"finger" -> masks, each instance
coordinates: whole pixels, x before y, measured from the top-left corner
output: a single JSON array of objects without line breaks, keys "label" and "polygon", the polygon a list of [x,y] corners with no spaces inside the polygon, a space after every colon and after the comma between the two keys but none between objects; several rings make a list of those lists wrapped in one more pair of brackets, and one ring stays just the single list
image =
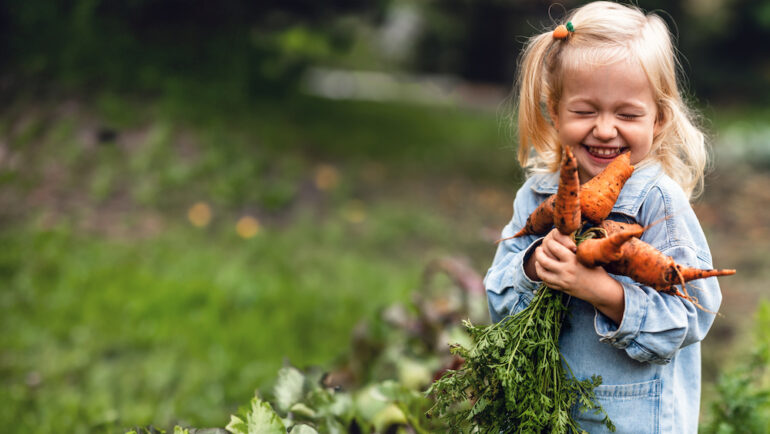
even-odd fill
[{"label": "finger", "polygon": [[575,252],[568,247],[558,242],[553,242],[549,247],[549,251],[552,257],[556,260],[562,262],[569,262],[575,258]]},{"label": "finger", "polygon": [[536,262],[535,267],[539,277],[548,287],[557,290],[562,290],[561,286],[555,283],[556,279],[554,273],[551,272],[545,269],[540,263]]},{"label": "finger", "polygon": [[561,245],[572,251],[576,251],[576,245],[574,241],[571,236],[562,234],[556,230],[553,236],[554,241],[558,242]]},{"label": "finger", "polygon": [[541,263],[537,262],[535,264],[535,268],[538,275],[542,281],[547,283],[552,280],[552,273],[544,268]]},{"label": "finger", "polygon": [[554,247],[559,244],[554,239],[546,237],[541,244],[542,252],[548,257],[557,261],[557,257],[552,251]]},{"label": "finger", "polygon": [[535,258],[535,263],[540,265],[544,269],[551,273],[555,273],[559,268],[561,264],[559,260],[550,257],[544,253],[543,253]]}]

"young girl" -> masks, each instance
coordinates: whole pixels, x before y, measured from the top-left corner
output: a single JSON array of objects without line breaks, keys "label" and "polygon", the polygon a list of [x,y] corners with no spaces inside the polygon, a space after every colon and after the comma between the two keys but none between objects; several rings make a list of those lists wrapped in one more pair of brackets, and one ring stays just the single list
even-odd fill
[{"label": "young girl", "polygon": [[[518,232],[537,205],[557,190],[561,146],[569,146],[578,160],[580,183],[590,180],[621,153],[629,152],[636,171],[623,187],[610,219],[651,225],[641,238],[680,264],[700,268],[712,268],[710,250],[688,199],[701,187],[706,157],[704,136],[693,123],[692,116],[679,91],[676,77],[677,63],[669,32],[663,20],[636,8],[608,2],[594,2],[575,10],[565,19],[569,31],[549,31],[532,37],[523,53],[518,80],[519,162],[532,173],[515,197],[513,220],[503,229],[503,239]],[[578,380],[601,374],[604,383],[595,390],[598,400],[621,433],[696,433],[699,415],[701,355],[699,342],[705,337],[722,299],[716,277],[697,281],[689,289],[704,309],[697,308],[689,301],[639,284],[626,277],[608,274],[602,267],[587,268],[576,261],[574,242],[554,229],[544,236],[525,236],[501,242],[485,282],[493,322],[525,309],[541,282],[571,296],[560,342],[561,353]],[[603,415],[574,409],[573,414],[582,428],[591,433],[604,432]]]}]

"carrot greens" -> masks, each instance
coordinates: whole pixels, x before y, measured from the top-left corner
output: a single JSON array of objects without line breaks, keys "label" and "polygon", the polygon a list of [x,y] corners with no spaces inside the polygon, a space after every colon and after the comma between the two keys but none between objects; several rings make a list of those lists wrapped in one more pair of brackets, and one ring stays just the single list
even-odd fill
[{"label": "carrot greens", "polygon": [[[463,431],[478,428],[482,432],[508,433],[527,432],[583,432],[571,414],[572,409],[577,403],[582,409],[605,412],[596,401],[594,388],[601,384],[601,377],[597,376],[583,380],[575,379],[560,353],[558,342],[563,316],[567,310],[563,294],[542,284],[527,308],[499,322],[485,327],[475,326],[468,321],[464,323],[473,341],[470,349],[456,344],[451,351],[466,360],[460,369],[448,372],[431,386],[427,393],[434,397],[435,405],[428,414],[446,417],[451,428]],[[604,424],[613,431],[614,426],[605,413]]]}]

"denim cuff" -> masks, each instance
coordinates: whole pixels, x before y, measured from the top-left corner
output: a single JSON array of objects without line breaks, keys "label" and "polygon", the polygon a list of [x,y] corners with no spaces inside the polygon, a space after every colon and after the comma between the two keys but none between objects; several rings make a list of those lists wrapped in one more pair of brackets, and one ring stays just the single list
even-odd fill
[{"label": "denim cuff", "polygon": [[619,326],[596,308],[594,323],[596,333],[600,336],[600,341],[621,349],[627,348],[639,335],[642,324],[646,316],[649,301],[644,291],[639,288],[624,282],[620,282],[624,291],[624,305],[625,303],[623,318]]},{"label": "denim cuff", "polygon": [[516,292],[523,293],[531,293],[538,288],[541,282],[530,279],[524,270],[524,264],[537,246],[541,243],[543,238],[539,238],[524,250],[517,253],[511,257],[507,265],[498,265],[497,270],[491,269],[486,277],[484,282],[486,290],[497,294],[501,294],[508,288],[513,288]]},{"label": "denim cuff", "polygon": [[529,257],[533,254],[535,249],[540,245],[544,237],[541,237],[534,241],[526,250],[521,253],[521,260],[516,259],[516,266],[513,286],[533,292],[539,287],[542,282],[540,281],[535,281],[529,278],[525,271],[524,266]]}]

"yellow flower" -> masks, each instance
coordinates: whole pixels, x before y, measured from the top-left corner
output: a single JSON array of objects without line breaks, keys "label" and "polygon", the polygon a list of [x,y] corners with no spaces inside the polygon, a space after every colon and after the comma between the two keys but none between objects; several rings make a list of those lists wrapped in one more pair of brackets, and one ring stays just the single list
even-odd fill
[{"label": "yellow flower", "polygon": [[211,208],[207,203],[203,202],[196,202],[188,211],[188,219],[194,226],[199,227],[204,227],[210,223],[212,215]]},{"label": "yellow flower", "polygon": [[255,218],[250,216],[244,216],[239,219],[236,225],[236,231],[239,236],[245,239],[251,238],[258,234],[260,230],[260,225],[259,221]]}]

